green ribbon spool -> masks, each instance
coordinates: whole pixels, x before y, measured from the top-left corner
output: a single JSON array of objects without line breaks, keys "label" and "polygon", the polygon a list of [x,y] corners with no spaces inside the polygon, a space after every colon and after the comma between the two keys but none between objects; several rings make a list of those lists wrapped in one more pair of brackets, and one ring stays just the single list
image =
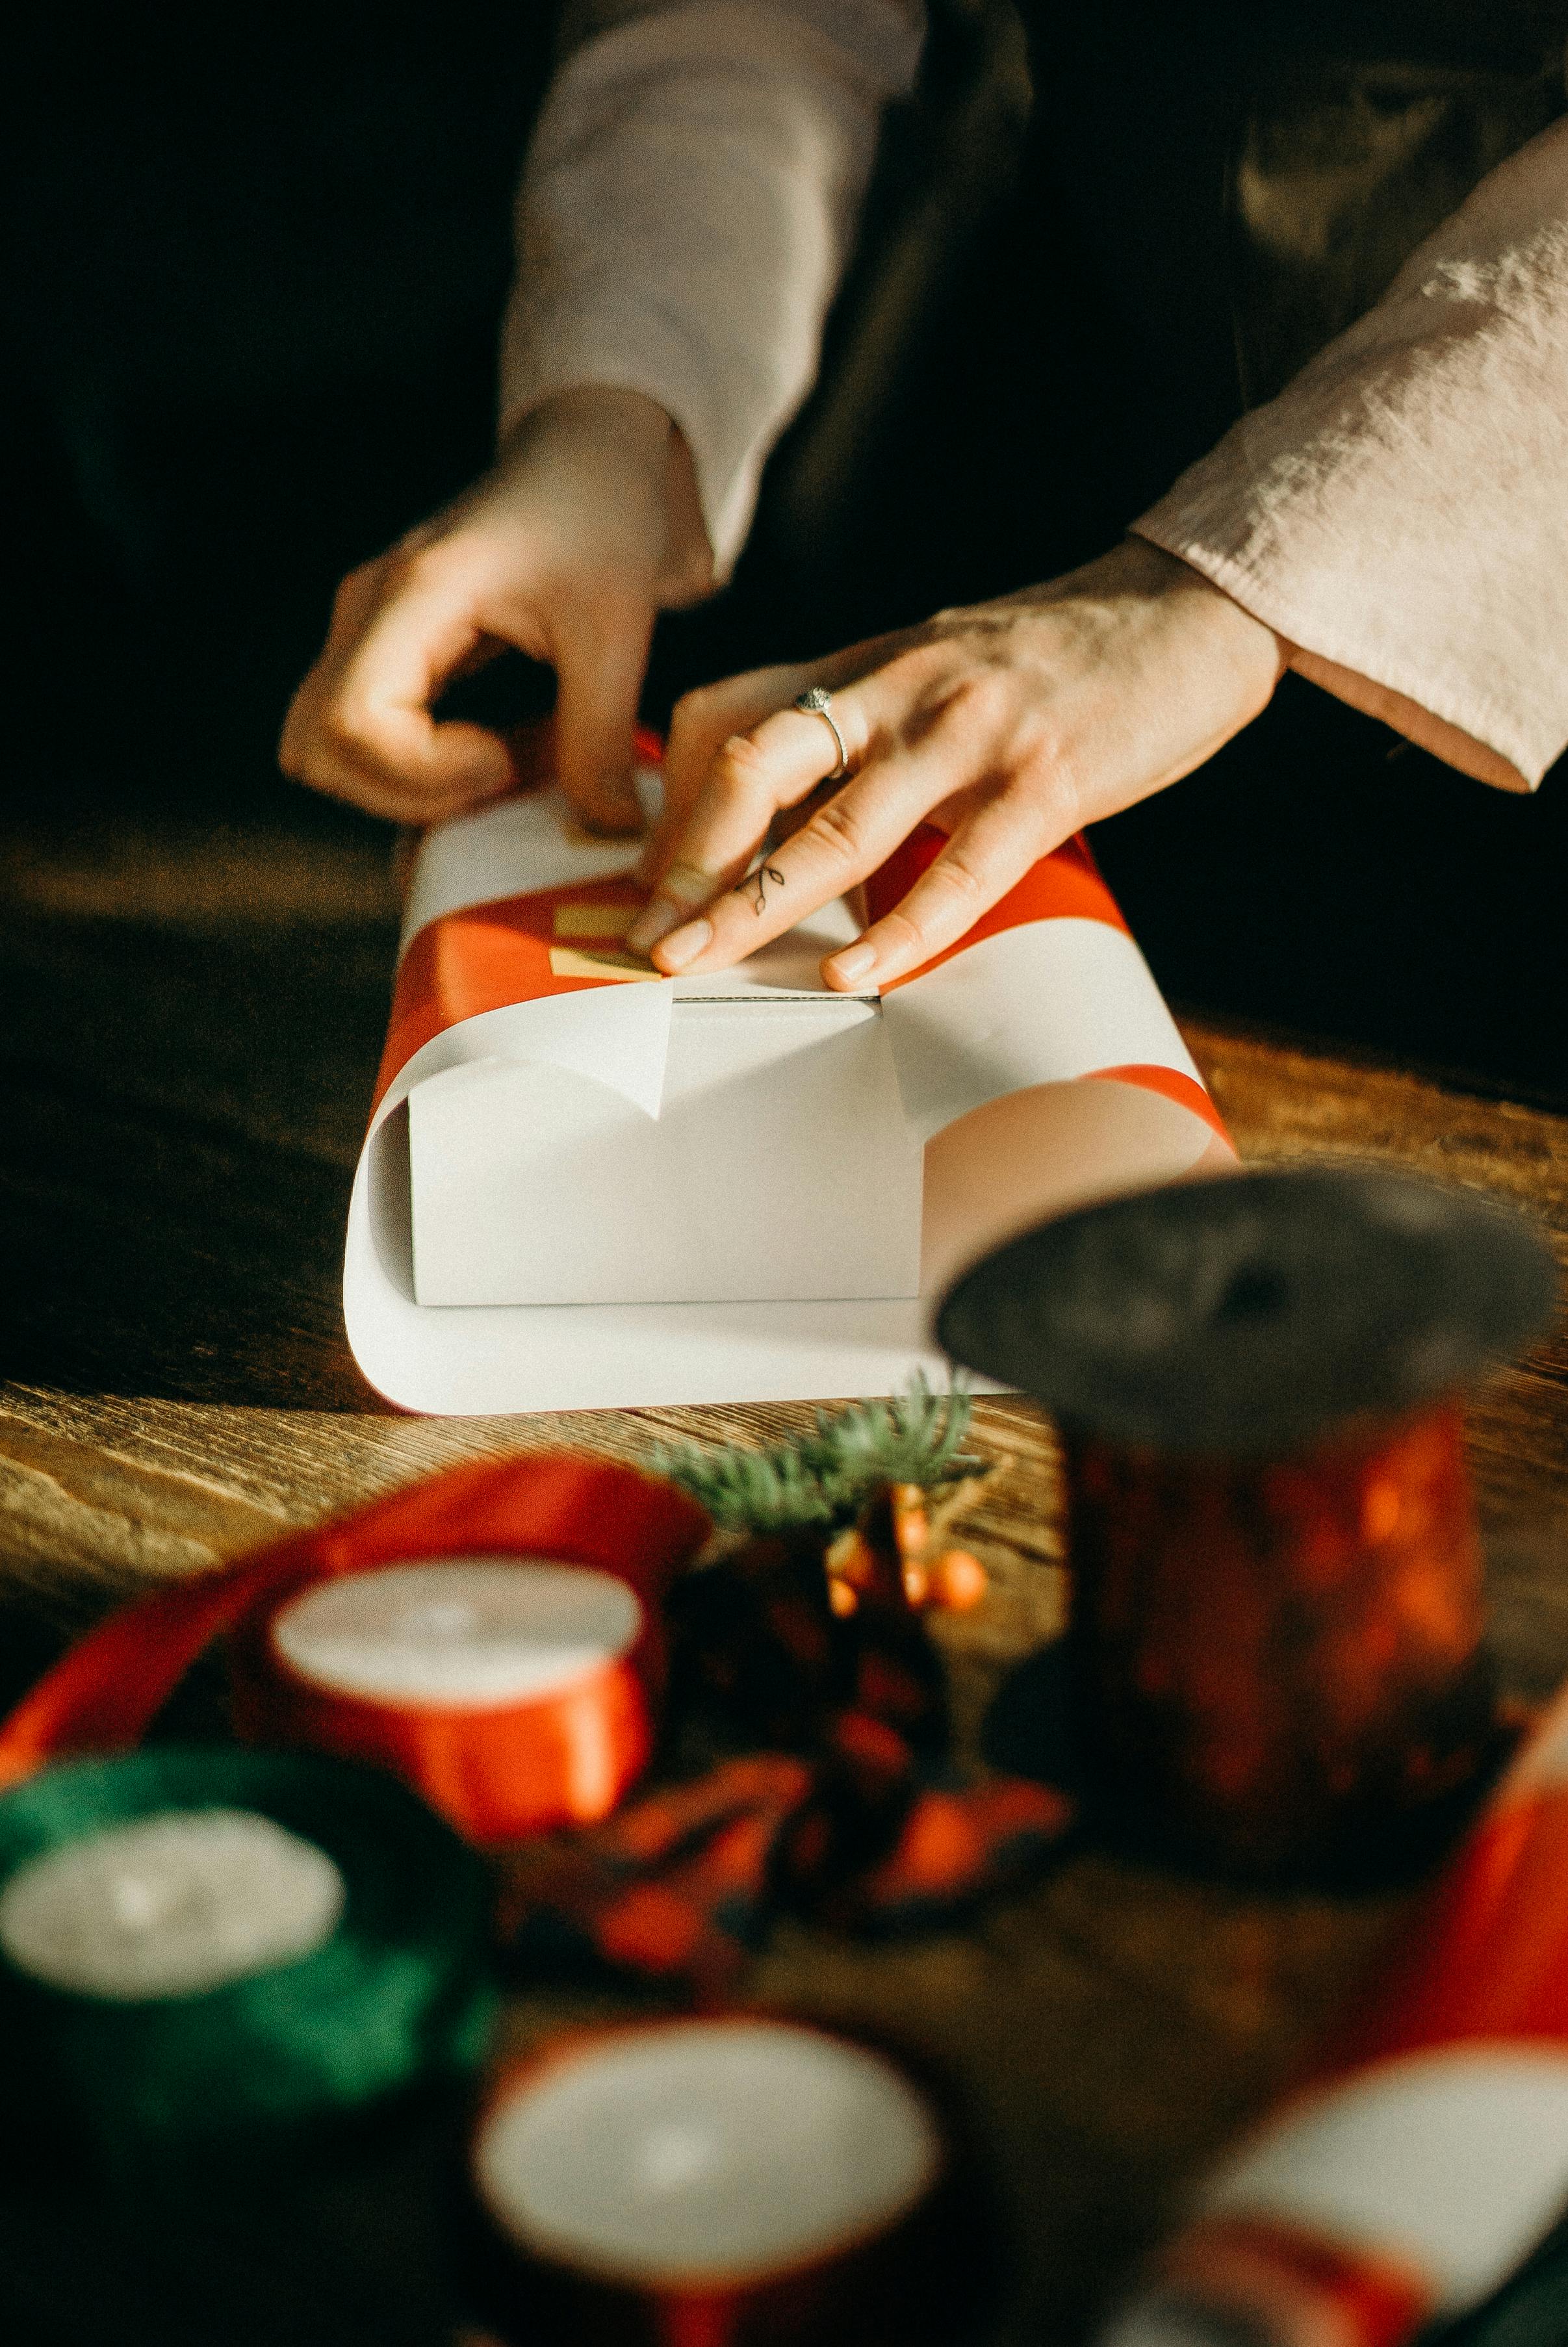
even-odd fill
[{"label": "green ribbon spool", "polygon": [[323,1758],[223,1747],[170,1747],[53,1766],[0,1798],[0,1902],[24,1867],[87,1838],[143,1820],[214,1811],[251,1813],[314,1848],[295,1858],[330,1886],[329,1859],[342,1882],[308,1951],[190,1993],[100,1994],[42,1979],[0,1945],[0,2101],[37,2139],[116,2168],[279,2147],[415,2086],[460,2078],[482,2055],[496,2003],[488,1957],[488,1887],[482,1864],[446,1826],[390,1777]]}]

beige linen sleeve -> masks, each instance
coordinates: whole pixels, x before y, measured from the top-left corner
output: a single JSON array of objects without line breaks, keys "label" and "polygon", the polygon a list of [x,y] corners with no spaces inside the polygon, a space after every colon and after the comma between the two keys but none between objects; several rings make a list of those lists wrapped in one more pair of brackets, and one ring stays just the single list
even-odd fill
[{"label": "beige linen sleeve", "polygon": [[1380,302],[1307,365],[1278,398],[1246,416],[1133,528],[1191,564],[1288,642],[1292,667],[1470,774],[1511,789],[1532,789],[1568,743],[1568,120],[1560,121],[1495,170],[1409,261]]},{"label": "beige linen sleeve", "polygon": [[842,272],[873,159],[881,107],[912,87],[924,23],[919,0],[596,0],[568,14],[567,47],[530,145],[518,201],[518,274],[502,335],[501,429],[555,391],[591,384],[641,391],[667,410],[689,443],[717,576],[728,573],[747,532],[764,457],[814,381],[824,319]]}]

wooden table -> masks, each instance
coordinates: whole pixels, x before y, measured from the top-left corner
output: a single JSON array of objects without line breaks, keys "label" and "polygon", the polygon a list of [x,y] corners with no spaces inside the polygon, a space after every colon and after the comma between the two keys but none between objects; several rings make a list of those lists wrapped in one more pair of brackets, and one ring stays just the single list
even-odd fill
[{"label": "wooden table", "polygon": [[[0,1694],[16,1691],[72,1629],[128,1592],[186,1573],[446,1461],[564,1442],[633,1460],[661,1438],[764,1437],[799,1420],[791,1408],[633,1411],[432,1422],[392,1414],[364,1389],[341,1337],[337,1282],[348,1192],[384,1019],[395,917],[384,834],[337,811],[278,794],[214,822],[211,807],[169,804],[128,814],[108,795],[24,808],[10,819],[0,936],[8,1016],[0,1038],[0,1214],[7,1302],[0,1423]],[[1395,1900],[1259,1899],[1086,1854],[962,1932],[868,1949],[792,1927],[757,1964],[746,1993],[910,2034],[961,2084],[1001,2174],[1021,2249],[1020,2280],[1000,2338],[1037,2347],[1073,2340],[1183,2178],[1257,2106],[1389,1924]],[[1188,1036],[1245,1155],[1274,1159],[1349,1153],[1409,1163],[1520,1200],[1568,1242],[1568,1117],[1280,1040],[1194,1024]],[[1492,1567],[1497,1648],[1512,1691],[1539,1696],[1568,1667],[1568,1422],[1562,1332],[1477,1399],[1470,1435]],[[1064,1600],[1051,1431],[1029,1404],[991,1399],[977,1410],[979,1444],[1002,1465],[962,1529],[992,1570],[992,1594],[979,1614],[945,1633],[968,1728],[1011,1663],[1060,1627]],[[378,2269],[371,2242],[344,2282],[333,2338],[430,2338],[428,2311],[354,2283]],[[49,2302],[49,2345],[104,2337],[77,2280]],[[528,2033],[581,2001],[554,1993],[521,2001],[510,2025]]]}]

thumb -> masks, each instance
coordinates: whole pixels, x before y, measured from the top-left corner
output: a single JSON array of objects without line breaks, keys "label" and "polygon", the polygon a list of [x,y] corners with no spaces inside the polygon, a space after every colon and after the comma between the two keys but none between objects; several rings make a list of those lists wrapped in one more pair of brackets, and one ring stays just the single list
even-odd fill
[{"label": "thumb", "polygon": [[562,638],[557,648],[558,693],[555,733],[559,777],[567,794],[588,827],[611,834],[638,834],[641,828],[641,812],[633,786],[633,737],[654,617],[651,606],[622,607],[610,625]]}]

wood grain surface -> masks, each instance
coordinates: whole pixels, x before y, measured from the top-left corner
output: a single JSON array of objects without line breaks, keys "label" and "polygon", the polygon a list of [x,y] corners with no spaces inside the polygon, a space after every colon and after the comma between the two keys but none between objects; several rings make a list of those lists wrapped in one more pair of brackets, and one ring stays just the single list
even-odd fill
[{"label": "wood grain surface", "polygon": [[[21,806],[7,820],[0,894],[0,1213],[5,1296],[0,1412],[0,1695],[15,1694],[69,1633],[113,1602],[454,1460],[565,1443],[632,1460],[663,1439],[763,1439],[801,1420],[788,1407],[630,1411],[437,1421],[398,1416],[367,1392],[343,1344],[337,1287],[347,1198],[386,1010],[395,914],[385,833],[339,812],[281,797],[227,814],[178,801],[127,811],[109,794]],[[999,2342],[1073,2342],[1187,2176],[1262,2100],[1389,1924],[1398,1899],[1259,1898],[1087,1854],[960,1932],[867,1948],[792,1927],[757,1964],[748,1995],[905,2034],[957,2080],[996,2165],[1021,2252]],[[1188,1025],[1189,1040],[1248,1158],[1348,1154],[1401,1162],[1518,1200],[1568,1245],[1568,1118],[1280,1039]],[[1568,1669],[1568,1425],[1562,1327],[1522,1366],[1493,1378],[1471,1411],[1471,1451],[1491,1563],[1496,1644],[1509,1686],[1539,1696]],[[978,1406],[979,1443],[997,1463],[961,1528],[993,1575],[986,1605],[945,1634],[967,1737],[1007,1671],[1061,1628],[1066,1602],[1051,1430],[1027,1402],[997,1399]],[[433,2338],[425,2297],[373,2288],[364,2243],[313,2299],[335,2340]],[[61,2347],[96,2335],[80,2288],[27,2287],[28,2335]],[[265,2291],[212,2337],[312,2337],[298,2303],[270,2330]],[[583,2004],[559,1992],[519,1999],[508,2026],[528,2035]],[[187,2335],[139,2267],[116,2282],[128,2307],[140,2289],[166,2342]],[[0,2207],[0,2257],[41,2219]]]}]

